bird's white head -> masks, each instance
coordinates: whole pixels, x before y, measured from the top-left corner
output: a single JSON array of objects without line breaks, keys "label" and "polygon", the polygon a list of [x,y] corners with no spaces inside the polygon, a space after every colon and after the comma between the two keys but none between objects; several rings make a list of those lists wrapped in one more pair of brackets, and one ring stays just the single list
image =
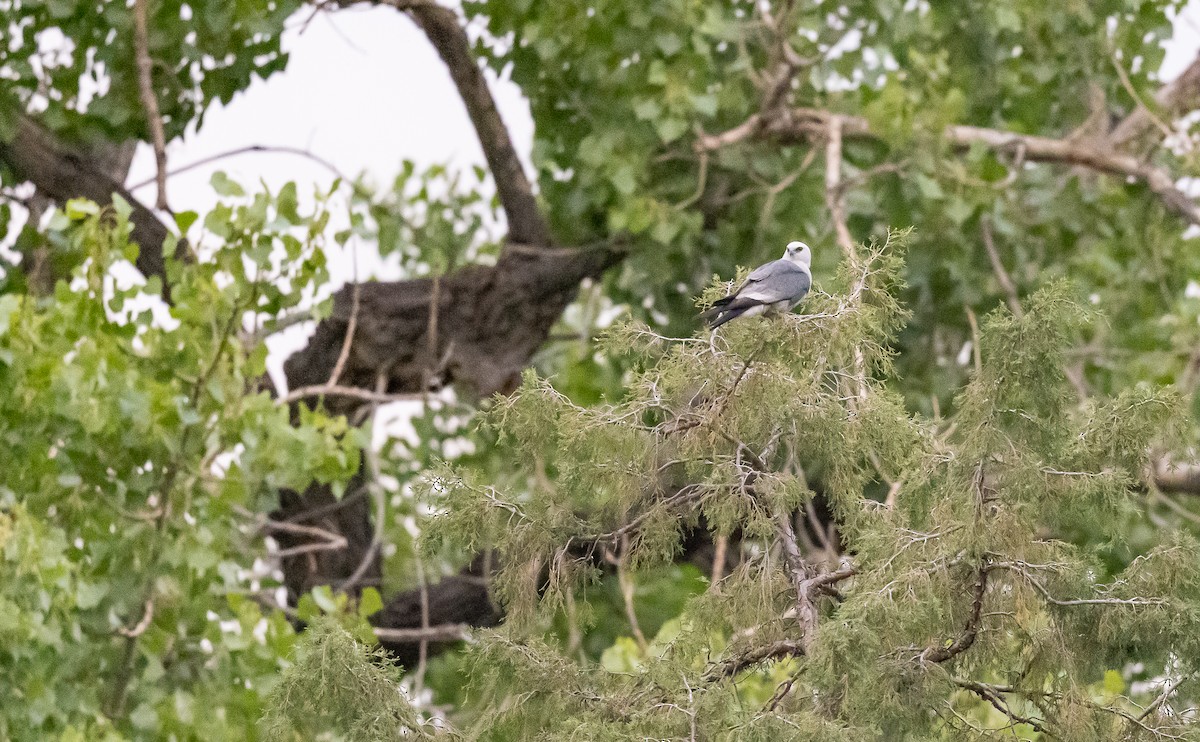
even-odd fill
[{"label": "bird's white head", "polygon": [[792,241],[787,244],[783,259],[807,267],[811,265],[811,251],[808,245],[800,241]]}]

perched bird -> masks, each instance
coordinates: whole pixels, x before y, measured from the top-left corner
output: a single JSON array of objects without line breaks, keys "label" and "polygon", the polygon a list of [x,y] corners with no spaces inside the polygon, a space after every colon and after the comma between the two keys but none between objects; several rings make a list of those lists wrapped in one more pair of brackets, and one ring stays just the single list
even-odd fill
[{"label": "perched bird", "polygon": [[800,302],[811,288],[811,252],[809,246],[799,240],[788,243],[783,258],[762,265],[750,273],[745,283],[732,294],[716,301],[703,315],[704,320],[714,329],[738,317],[788,312]]}]

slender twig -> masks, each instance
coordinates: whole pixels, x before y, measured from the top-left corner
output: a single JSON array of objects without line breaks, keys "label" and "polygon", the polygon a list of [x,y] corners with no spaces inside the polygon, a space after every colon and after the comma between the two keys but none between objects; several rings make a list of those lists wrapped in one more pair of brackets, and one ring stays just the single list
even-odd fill
[{"label": "slender twig", "polygon": [[1182,675],[1173,681],[1165,683],[1163,690],[1157,698],[1138,715],[1137,721],[1143,721],[1166,702],[1179,686],[1186,680],[1191,677],[1191,673]]},{"label": "slender twig", "polygon": [[401,643],[424,642],[442,642],[461,641],[468,638],[471,628],[468,624],[450,623],[418,628],[401,629],[376,627],[373,632],[381,640]]},{"label": "slender twig", "polygon": [[648,652],[648,643],[640,625],[636,612],[634,599],[636,586],[634,581],[629,573],[628,565],[629,557],[629,538],[627,534],[621,537],[618,554],[611,560],[616,566],[618,581],[621,592],[628,621],[635,640],[643,653]]},{"label": "slender twig", "polygon": [[998,710],[1013,722],[1026,724],[1040,733],[1052,736],[1041,721],[1017,714],[1003,698],[1002,693],[1012,692],[1010,688],[990,685],[967,679],[951,678],[954,684],[975,694]]},{"label": "slender twig", "polygon": [[133,9],[134,31],[134,48],[136,60],[139,96],[147,117],[157,166],[156,180],[157,184],[156,208],[169,211],[166,191],[167,173],[166,145],[163,121],[153,86],[152,78],[153,62],[149,52],[148,9],[149,0],[135,0]]},{"label": "slender twig", "polygon": [[[413,550],[420,600],[421,629],[427,633],[430,629],[430,609],[428,585],[423,560],[418,546],[414,540]],[[418,664],[414,681],[414,687],[419,690],[423,689],[428,663],[429,638],[425,634],[419,639],[418,650]],[[377,529],[381,524],[377,524]]]},{"label": "slender twig", "polygon": [[1008,272],[1005,268],[995,245],[991,219],[988,215],[984,215],[980,221],[982,237],[994,273],[1001,287],[1005,293],[1008,306],[1013,315],[1019,318],[1024,316],[1017,289]]},{"label": "slender twig", "polygon": [[318,385],[312,385],[299,388],[290,392],[279,401],[280,404],[291,404],[305,398],[326,396],[351,398],[369,402],[388,403],[402,401],[422,400],[425,395],[418,393],[385,393],[353,387]]},{"label": "slender twig", "polygon": [[[360,581],[375,560],[382,545],[383,532],[386,513],[386,493],[380,482],[379,466],[374,447],[369,443],[363,448],[363,455],[367,465],[369,480],[364,485],[373,496],[375,507],[375,522],[371,540],[354,571],[336,587],[340,591],[350,589]],[[380,390],[386,386],[387,378],[386,373],[379,373],[376,382],[376,393],[380,395]],[[375,399],[369,407],[368,419],[373,421],[378,411],[379,401]]]},{"label": "slender twig", "polygon": [[[1164,121],[1148,106],[1137,91],[1117,56],[1115,49],[1110,49],[1110,60],[1123,87],[1137,105],[1137,110],[1144,111],[1148,118],[1159,130],[1165,138],[1171,138],[1174,133],[1168,124]],[[1107,115],[1107,111],[1102,112]]]},{"label": "slender twig", "polygon": [[[328,171],[338,179],[349,182],[348,178],[344,175],[329,161],[305,149],[287,146],[279,146],[255,144],[239,147],[214,154],[200,159],[183,166],[167,171],[166,176],[170,178],[205,166],[226,159],[246,154],[260,153],[265,154],[284,154],[298,156],[312,161]],[[157,176],[128,186],[130,191],[136,190],[157,182]]]},{"label": "slender twig", "polygon": [[360,284],[358,280],[357,257],[357,250],[352,250],[352,265],[351,310],[341,349],[334,367],[326,384],[327,387],[333,387],[338,384],[349,357],[357,326],[360,307]]}]

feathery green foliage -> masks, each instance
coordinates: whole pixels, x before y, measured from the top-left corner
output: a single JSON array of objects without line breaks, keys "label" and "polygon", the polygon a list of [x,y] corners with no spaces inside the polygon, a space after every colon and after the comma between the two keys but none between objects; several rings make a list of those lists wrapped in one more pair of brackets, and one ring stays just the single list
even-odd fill
[{"label": "feathery green foliage", "polygon": [[[1065,739],[1099,739],[1140,729],[1128,700],[1096,697],[1107,670],[1135,660],[1187,677],[1200,653],[1200,579],[1194,570],[1200,547],[1181,533],[1114,574],[1105,566],[1103,538],[1073,543],[1070,528],[1112,535],[1134,504],[1147,451],[1178,419],[1179,402],[1169,390],[1141,388],[1077,411],[1063,367],[1066,344],[1090,318],[1062,284],[1049,284],[1029,301],[1021,319],[1000,308],[981,327],[982,369],[960,394],[947,426],[909,414],[888,386],[892,345],[906,315],[899,303],[902,233],[848,261],[827,294],[818,292],[798,316],[737,322],[714,336],[672,340],[632,323],[614,329],[607,342],[643,359],[621,403],[582,409],[531,373],[518,393],[497,401],[487,420],[514,461],[541,462],[549,477],[529,477],[530,488],[506,492],[459,469],[430,478],[430,493],[442,506],[427,532],[434,546],[495,547],[504,566],[495,585],[509,617],[502,632],[482,635],[470,654],[483,712],[472,727],[488,739],[521,739],[535,730],[550,737],[768,739],[802,729],[814,739],[953,739],[972,723],[995,732],[1027,715],[1037,720],[1017,728]],[[597,554],[612,553],[633,575],[679,554],[683,530],[696,527],[742,536],[743,560],[730,576],[687,603],[677,627],[624,665],[579,663],[538,637],[553,616],[598,579]],[[832,509],[846,557],[789,554],[788,529],[800,528],[815,491]],[[790,655],[788,675],[764,702],[739,702],[738,682],[761,682],[764,663]],[[1012,711],[997,720],[971,704],[970,694]],[[873,496],[884,474],[899,485],[884,498]],[[1156,734],[1174,733],[1176,720],[1158,720]]]}]

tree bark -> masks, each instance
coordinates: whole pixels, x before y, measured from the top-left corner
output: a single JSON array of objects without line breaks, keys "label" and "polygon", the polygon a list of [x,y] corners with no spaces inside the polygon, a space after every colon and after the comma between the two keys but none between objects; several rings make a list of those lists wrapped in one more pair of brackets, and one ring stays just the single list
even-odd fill
[{"label": "tree bark", "polygon": [[[146,276],[160,276],[166,292],[165,263],[161,248],[169,233],[167,226],[149,209],[139,202],[122,184],[132,153],[128,149],[101,147],[94,152],[80,146],[68,144],[26,116],[19,116],[14,138],[8,142],[0,142],[0,160],[10,166],[16,175],[34,184],[40,194],[60,204],[72,198],[86,198],[102,205],[112,203],[114,193],[129,203],[133,210],[130,217],[133,227],[132,241],[140,246],[136,267]],[[185,255],[186,245],[181,241],[176,255]]]}]

